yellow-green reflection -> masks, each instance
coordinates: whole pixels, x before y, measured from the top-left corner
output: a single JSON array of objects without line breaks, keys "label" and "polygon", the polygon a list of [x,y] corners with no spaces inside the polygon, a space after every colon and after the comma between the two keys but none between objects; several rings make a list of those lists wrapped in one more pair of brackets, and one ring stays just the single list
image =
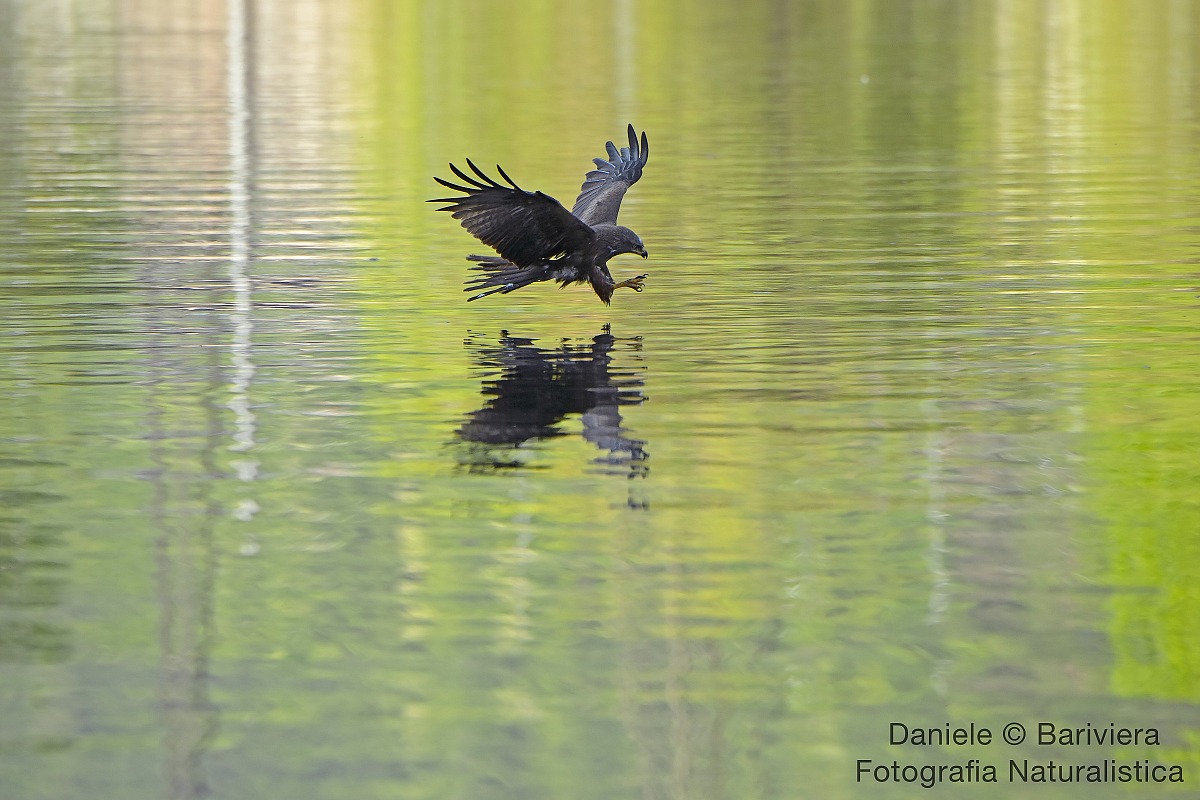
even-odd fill
[{"label": "yellow-green reflection", "polygon": [[[0,211],[17,237],[5,257],[4,374],[11,377],[0,433],[5,508],[0,530],[0,780],[21,796],[565,797],[910,797],[912,788],[853,783],[853,759],[956,760],[963,752],[902,753],[884,744],[888,720],[1161,724],[1170,746],[1150,756],[1195,761],[1196,647],[1194,432],[1197,18],[1194,3],[609,3],[249,3],[245,127],[234,126],[224,5],[120,2],[113,7],[4,3]],[[425,203],[445,162],[468,155],[569,202],[593,156],[631,120],[651,133],[652,161],[622,213],[651,249],[649,289],[604,308],[587,291],[540,288],[467,306],[460,290],[473,240]],[[536,391],[553,400],[566,385],[601,395],[633,377],[639,398],[605,420],[604,403],[562,402],[501,470],[470,469],[471,425],[492,426],[508,363],[502,341],[529,342],[522,363],[572,378]],[[249,290],[233,287],[229,263],[238,226],[247,228]],[[608,470],[596,458],[640,449],[639,469]],[[600,358],[590,352],[608,323],[616,344]],[[1074,787],[1037,787],[1038,797],[1077,796]],[[1003,787],[971,787],[972,796],[1013,796]],[[1091,748],[1086,759],[1135,754]]]}]

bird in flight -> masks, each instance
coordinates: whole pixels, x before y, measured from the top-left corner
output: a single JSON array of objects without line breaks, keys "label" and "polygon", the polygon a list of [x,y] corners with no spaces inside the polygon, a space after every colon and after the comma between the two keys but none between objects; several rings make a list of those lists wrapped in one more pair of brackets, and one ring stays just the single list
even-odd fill
[{"label": "bird in flight", "polygon": [[524,191],[497,165],[497,169],[507,186],[488,176],[468,158],[466,162],[474,177],[450,163],[450,168],[465,186],[435,177],[436,182],[463,195],[428,201],[448,204],[437,210],[448,211],[469,232],[499,254],[467,256],[482,274],[469,280],[465,291],[476,291],[469,301],[499,293],[505,294],[539,281],[554,280],[564,286],[586,281],[606,305],[617,288],[627,287],[641,293],[645,274],[616,283],[607,266],[608,259],[630,252],[645,258],[649,256],[640,238],[631,230],[616,223],[622,197],[641,175],[648,158],[648,143],[644,131],[639,140],[631,123],[628,128],[628,147],[617,148],[611,141],[606,143],[608,159],[593,158],[596,168],[588,173],[570,213],[559,201],[540,191]]}]

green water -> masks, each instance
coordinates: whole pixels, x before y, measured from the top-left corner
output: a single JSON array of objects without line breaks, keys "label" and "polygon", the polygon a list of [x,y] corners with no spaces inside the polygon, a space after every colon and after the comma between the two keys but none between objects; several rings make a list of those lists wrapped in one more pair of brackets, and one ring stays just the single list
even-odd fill
[{"label": "green water", "polygon": [[[1198,2],[514,2],[0,1],[0,798],[862,798],[918,796],[920,785],[856,780],[856,764],[998,764],[1000,783],[941,787],[943,797],[1195,797],[1200,764],[1200,10]],[[430,177],[466,155],[570,204],[591,161],[630,121],[648,132],[652,158],[621,210],[652,256],[612,261],[615,278],[650,272],[645,293],[619,292],[607,308],[585,287],[539,286],[467,305],[461,290],[474,240],[423,200],[438,194]],[[1160,746],[890,746],[891,721],[917,726],[1035,724],[1156,727]],[[1085,764],[1111,759],[1181,765],[1183,785],[1010,784],[1008,759]]]}]

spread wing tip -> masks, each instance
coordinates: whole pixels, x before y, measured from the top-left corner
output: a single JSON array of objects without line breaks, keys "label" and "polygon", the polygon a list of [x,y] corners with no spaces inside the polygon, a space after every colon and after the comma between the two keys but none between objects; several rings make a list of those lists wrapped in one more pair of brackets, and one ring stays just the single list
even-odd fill
[{"label": "spread wing tip", "polygon": [[648,141],[645,131],[641,132],[640,141],[636,133],[634,126],[630,123],[627,130],[629,142],[629,151],[633,159],[639,161],[643,166],[647,163],[648,157]]},{"label": "spread wing tip", "polygon": [[507,173],[503,169],[498,163],[496,168],[500,175],[515,189],[519,191],[523,191]]},{"label": "spread wing tip", "polygon": [[[639,162],[643,166],[648,162],[648,140],[645,131],[641,133],[640,140],[633,123],[627,125],[628,148],[620,148],[620,155],[630,160]],[[615,160],[615,156],[618,151],[610,141],[607,146],[611,157]]]},{"label": "spread wing tip", "polygon": [[574,206],[571,212],[590,225],[601,223],[615,224],[621,201],[627,189],[640,179],[642,171],[648,160],[648,136],[643,130],[640,135],[632,123],[627,123],[626,132],[627,146],[618,147],[612,140],[605,143],[607,158],[601,157],[592,159],[596,169],[587,172]]}]

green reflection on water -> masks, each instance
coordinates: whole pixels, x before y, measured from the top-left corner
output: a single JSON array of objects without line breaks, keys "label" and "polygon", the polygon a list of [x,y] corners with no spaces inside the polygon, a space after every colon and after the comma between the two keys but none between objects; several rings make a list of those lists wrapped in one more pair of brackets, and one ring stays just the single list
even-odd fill
[{"label": "green reflection on water", "polygon": [[[5,517],[0,522],[0,782],[20,796],[297,796],[908,796],[912,788],[853,784],[854,758],[959,759],[886,747],[885,722],[1087,720],[1162,725],[1175,757],[1196,765],[1197,650],[1194,293],[1197,161],[1195,5],[987,3],[469,4],[429,3],[255,5],[249,195],[254,285],[245,409],[230,407],[237,376],[229,271],[229,147],[222,7],[181,16],[166,2],[132,31],[93,8],[74,27],[4,3],[5,92],[2,213],[18,236],[5,257],[5,413],[0,419]],[[472,240],[423,203],[445,161],[471,155],[569,203],[592,156],[630,120],[651,133],[652,160],[622,213],[651,249],[649,290],[604,309],[587,291],[538,288],[466,307],[460,289]],[[568,380],[537,390],[560,404],[545,432],[496,455],[516,467],[464,471],[464,446],[506,385],[500,330],[538,350],[524,361]],[[562,384],[607,392],[613,381],[583,381],[552,354],[588,351],[608,322],[616,342],[604,367],[636,379],[640,402],[622,406],[604,441],[640,442],[645,470],[598,466],[597,405],[561,399]]]}]

